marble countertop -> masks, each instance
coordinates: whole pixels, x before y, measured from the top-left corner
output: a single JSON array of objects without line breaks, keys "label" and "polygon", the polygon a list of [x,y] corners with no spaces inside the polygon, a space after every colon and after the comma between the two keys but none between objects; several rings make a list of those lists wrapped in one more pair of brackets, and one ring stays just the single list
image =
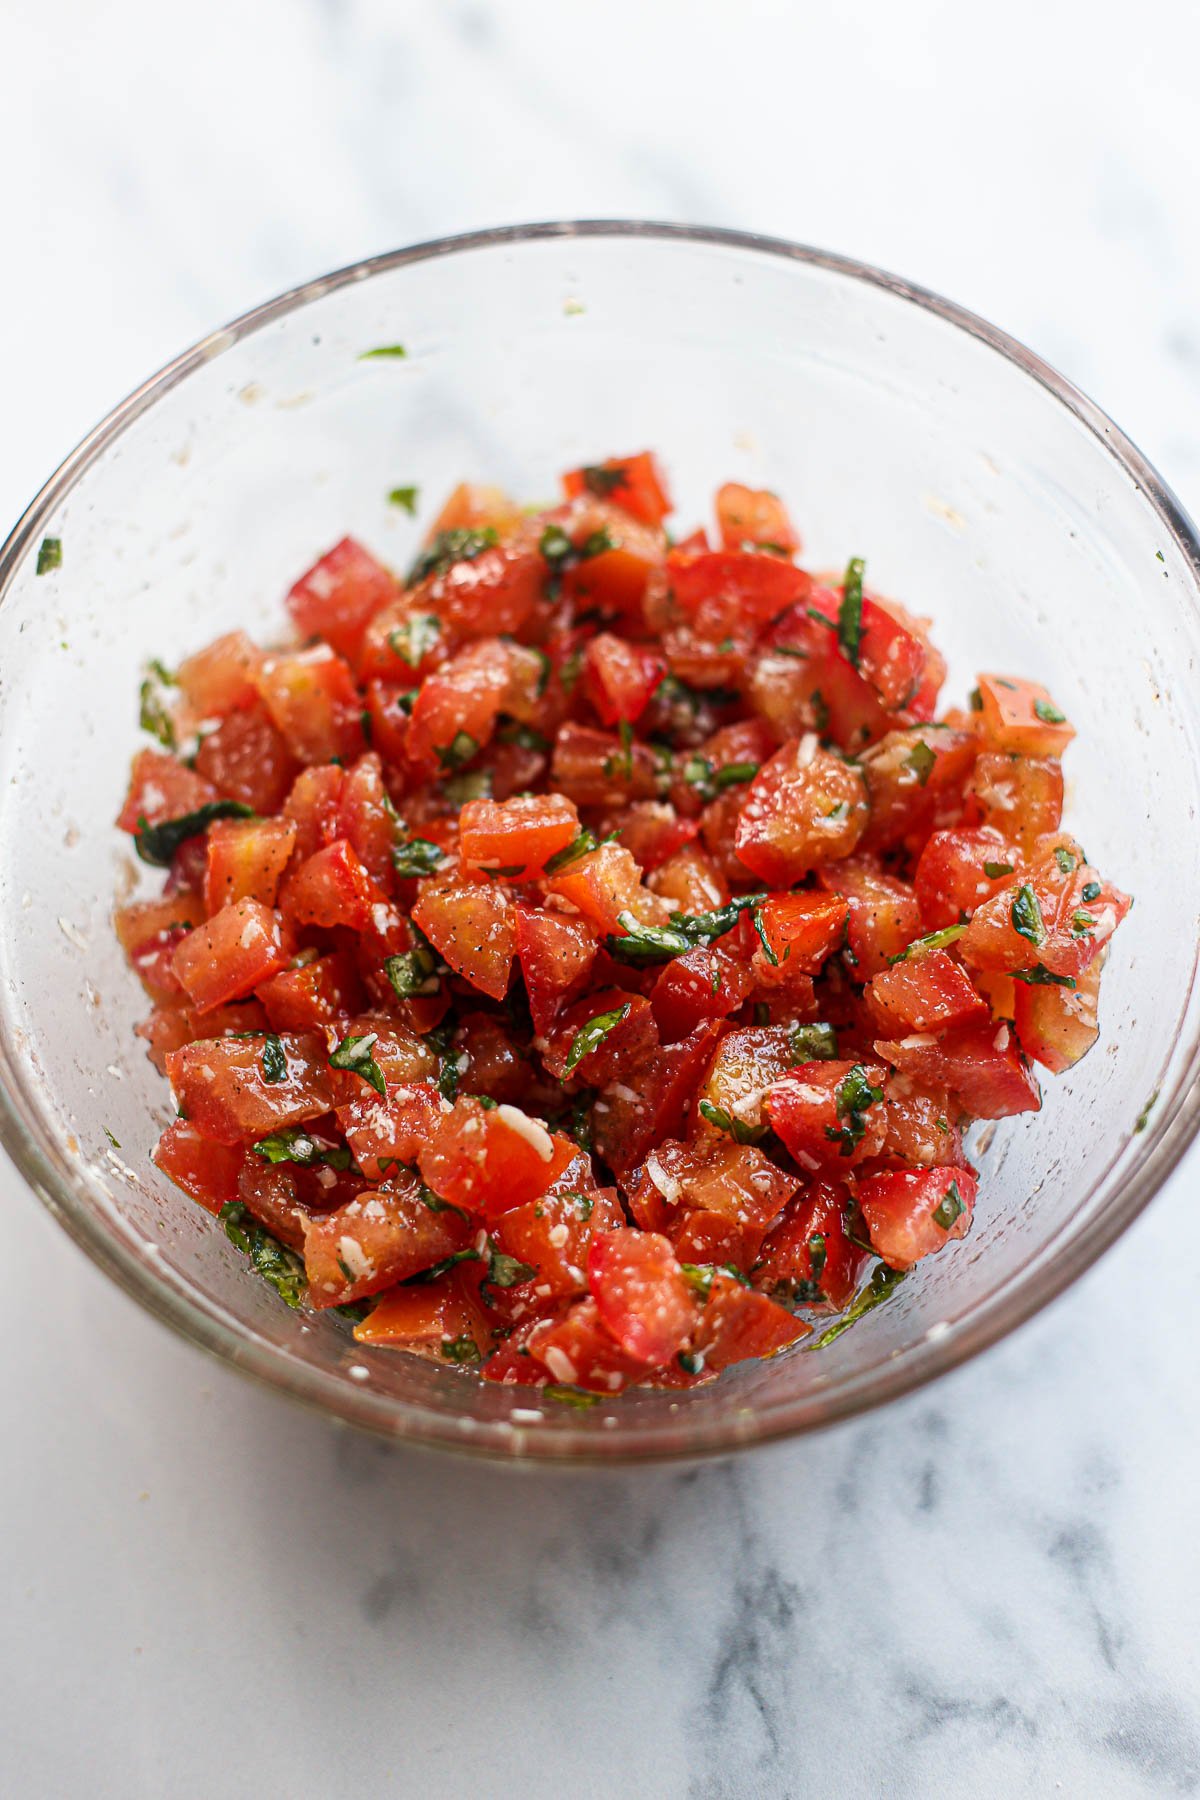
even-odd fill
[{"label": "marble countertop", "polygon": [[[1,1165],[8,1276],[0,1322],[0,1790],[12,1796],[195,1800],[340,1793],[721,1796],[1177,1795],[1200,1791],[1200,1540],[1194,1527],[1200,1416],[1193,1257],[1200,1165],[1194,1155],[1101,1266],[1039,1320],[962,1372],[864,1422],[737,1461],[687,1470],[530,1475],[387,1451],[287,1407],[178,1343],[105,1282]],[[1175,3],[1075,8],[1013,0],[1002,18],[929,0],[816,11],[780,1],[720,10],[664,0],[589,6],[383,0],[213,0],[199,20],[147,0],[14,0],[0,27],[0,166],[5,167],[0,515],[10,520],[65,451],[135,382],[220,319],[321,270],[428,235],[529,217],[644,215],[757,228],[881,262],[992,317],[1054,361],[1121,421],[1195,511],[1200,504],[1200,144],[1194,104],[1200,13]]]}]

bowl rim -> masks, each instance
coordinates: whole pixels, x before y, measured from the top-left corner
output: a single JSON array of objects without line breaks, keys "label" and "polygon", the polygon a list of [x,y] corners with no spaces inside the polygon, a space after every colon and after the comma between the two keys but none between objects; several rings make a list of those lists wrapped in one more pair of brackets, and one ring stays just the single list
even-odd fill
[{"label": "bowl rim", "polygon": [[[1112,1203],[1082,1226],[1054,1256],[1037,1257],[977,1310],[891,1365],[872,1368],[837,1389],[810,1390],[791,1411],[779,1406],[765,1417],[746,1409],[707,1432],[699,1415],[694,1436],[683,1442],[683,1415],[660,1427],[639,1429],[637,1439],[566,1427],[545,1432],[502,1421],[460,1421],[410,1402],[398,1402],[293,1359],[285,1349],[257,1339],[172,1285],[84,1203],[38,1144],[7,1084],[0,1078],[0,1143],[27,1184],[91,1260],[155,1317],[223,1363],[336,1422],[352,1424],[394,1443],[446,1450],[502,1464],[552,1463],[586,1467],[696,1460],[777,1441],[846,1421],[918,1389],[1001,1341],[1047,1306],[1088,1270],[1142,1212],[1200,1131],[1200,1034],[1189,1045],[1175,1094],[1147,1126],[1139,1157]],[[937,317],[993,350],[1044,389],[1097,438],[1114,463],[1142,489],[1194,578],[1190,606],[1200,617],[1200,535],[1173,491],[1123,431],[1070,381],[1023,344],[971,311],[925,288],[865,262],[776,237],[732,229],[641,220],[591,219],[495,227],[446,236],[360,260],[287,290],[200,339],[132,391],[72,451],[35,496],[0,547],[0,601],[49,517],[86,472],[139,417],[198,368],[290,312],[348,285],[437,257],[556,239],[662,240],[746,251],[814,267],[882,291]]]}]

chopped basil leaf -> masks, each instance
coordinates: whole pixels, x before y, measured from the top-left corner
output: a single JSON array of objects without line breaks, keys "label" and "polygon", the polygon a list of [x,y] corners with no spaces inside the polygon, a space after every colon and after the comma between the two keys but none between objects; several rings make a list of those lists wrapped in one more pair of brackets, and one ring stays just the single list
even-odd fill
[{"label": "chopped basil leaf", "polygon": [[387,641],[394,654],[410,668],[416,669],[435,646],[441,632],[441,623],[436,615],[428,613],[412,613],[403,624],[388,633]]},{"label": "chopped basil leaf", "polygon": [[1053,985],[1073,989],[1077,986],[1075,980],[1069,976],[1054,974],[1038,963],[1032,969],[1013,971],[1012,979],[1030,985]]},{"label": "chopped basil leaf", "polygon": [[1092,881],[1085,884],[1082,890],[1081,897],[1085,903],[1092,903],[1101,897],[1102,888],[1100,883]]},{"label": "chopped basil leaf", "polygon": [[1069,874],[1075,869],[1075,857],[1061,845],[1055,848],[1054,853],[1057,866],[1063,874]]},{"label": "chopped basil leaf", "polygon": [[1014,873],[1014,866],[1005,862],[985,862],[983,866],[985,875],[990,879],[998,879]]},{"label": "chopped basil leaf", "polygon": [[968,698],[968,704],[971,711],[982,711],[983,704],[980,689],[977,686],[970,691]]},{"label": "chopped basil leaf", "polygon": [[264,1083],[275,1084],[286,1079],[288,1074],[288,1066],[286,1054],[280,1038],[275,1033],[266,1033],[264,1039],[264,1045],[261,1060],[261,1070]]},{"label": "chopped basil leaf", "polygon": [[930,950],[942,948],[955,941],[963,935],[967,929],[966,924],[961,923],[933,932],[913,941],[903,950],[887,959],[891,965],[907,960],[913,954],[919,955]]},{"label": "chopped basil leaf", "polygon": [[609,934],[605,939],[605,948],[615,960],[635,966],[643,966],[668,961],[693,947],[693,939],[676,926],[660,927],[643,925],[627,910],[617,914],[623,935]]},{"label": "chopped basil leaf", "polygon": [[725,1109],[715,1105],[707,1100],[700,1100],[698,1109],[702,1117],[732,1138],[738,1144],[755,1144],[766,1135],[768,1128],[766,1124],[754,1126],[732,1115]]},{"label": "chopped basil leaf", "polygon": [[1082,910],[1076,910],[1072,916],[1072,932],[1076,935],[1085,935],[1091,933],[1095,928],[1098,922],[1092,914]]},{"label": "chopped basil leaf", "polygon": [[468,1220],[470,1215],[466,1211],[441,1197],[422,1182],[418,1192],[418,1198],[428,1211],[435,1214],[450,1212],[464,1220]]},{"label": "chopped basil leaf", "polygon": [[228,1202],[217,1213],[229,1240],[236,1248],[249,1257],[256,1272],[272,1286],[289,1307],[298,1309],[305,1294],[307,1285],[303,1261],[296,1253],[283,1245],[255,1221],[242,1202]]},{"label": "chopped basil leaf", "polygon": [[570,1075],[579,1063],[599,1046],[611,1031],[627,1017],[630,1011],[631,1001],[618,1008],[595,1016],[577,1031],[571,1044],[563,1075]]},{"label": "chopped basil leaf", "polygon": [[619,547],[606,527],[600,527],[589,535],[580,546],[578,553],[581,560],[588,560]]},{"label": "chopped basil leaf", "polygon": [[824,1269],[827,1257],[827,1248],[825,1238],[821,1233],[813,1233],[808,1240],[808,1246],[810,1266],[810,1276],[813,1281],[819,1282]]},{"label": "chopped basil leaf", "polygon": [[221,799],[206,803],[190,813],[152,825],[143,818],[139,818],[135,838],[135,851],[142,861],[154,866],[167,867],[182,844],[189,839],[202,833],[215,820],[227,818],[251,818],[255,816],[251,806],[233,800]]},{"label": "chopped basil leaf", "polygon": [[364,1300],[336,1305],[331,1310],[338,1315],[354,1323],[358,1323],[369,1317],[374,1308],[374,1296]]},{"label": "chopped basil leaf", "polygon": [[396,874],[404,878],[420,877],[434,873],[445,860],[445,853],[433,842],[420,838],[412,838],[393,846],[391,855]]},{"label": "chopped basil leaf", "polygon": [[869,1107],[883,1098],[883,1089],[872,1086],[862,1066],[856,1063],[843,1079],[836,1090],[835,1103],[837,1118],[847,1121],[840,1127],[826,1127],[826,1138],[841,1145],[841,1156],[850,1156],[865,1135],[865,1114]]},{"label": "chopped basil leaf", "polygon": [[399,344],[376,346],[359,354],[357,360],[394,359],[404,358],[408,355],[406,348]]},{"label": "chopped basil leaf", "polygon": [[933,1222],[947,1232],[966,1209],[955,1181],[951,1181],[942,1199],[932,1214]]},{"label": "chopped basil leaf", "polygon": [[384,1075],[371,1054],[379,1034],[373,1032],[364,1035],[348,1036],[341,1040],[329,1057],[329,1065],[335,1069],[355,1074],[365,1081],[383,1098],[388,1097]]},{"label": "chopped basil leaf", "polygon": [[432,952],[426,945],[418,944],[412,951],[396,954],[384,960],[384,972],[397,997],[403,1000],[436,992],[439,985],[436,969],[436,960]]},{"label": "chopped basil leaf", "polygon": [[573,544],[568,534],[559,525],[551,524],[545,528],[539,541],[539,551],[554,572],[559,573],[573,553]]},{"label": "chopped basil leaf", "polygon": [[406,1280],[400,1285],[415,1285],[428,1283],[436,1280],[460,1263],[481,1260],[479,1251],[472,1246],[455,1252]]},{"label": "chopped basil leaf", "polygon": [[701,799],[709,801],[728,788],[752,781],[759,771],[760,764],[748,762],[732,763],[716,769],[709,759],[697,753],[688,758],[681,771],[683,780],[693,787]]},{"label": "chopped basil leaf", "polygon": [[703,945],[721,937],[734,928],[742,912],[756,909],[765,896],[761,891],[729,902],[724,906],[707,913],[697,914],[671,913],[669,920],[670,927],[688,939],[690,946]]},{"label": "chopped basil leaf", "polygon": [[555,874],[579,858],[600,848],[602,844],[614,841],[617,836],[616,832],[608,834],[605,838],[598,840],[591,831],[583,828],[570,844],[550,858],[545,865],[544,872],[547,876]]},{"label": "chopped basil leaf", "polygon": [[408,573],[406,584],[410,588],[432,575],[444,573],[458,562],[474,560],[498,543],[496,531],[490,527],[480,530],[460,528],[438,533],[429,545],[417,558]]},{"label": "chopped basil leaf", "polygon": [[443,1338],[440,1348],[441,1357],[446,1360],[458,1365],[481,1360],[481,1353],[474,1339],[468,1334],[463,1334],[452,1340]]},{"label": "chopped basil leaf", "polygon": [[698,1375],[704,1370],[704,1356],[702,1352],[694,1353],[683,1351],[678,1351],[676,1357],[676,1361],[681,1370],[687,1375]]},{"label": "chopped basil leaf", "polygon": [[921,739],[915,745],[905,760],[906,766],[914,771],[920,786],[925,787],[936,764],[936,753]]},{"label": "chopped basil leaf", "polygon": [[831,1024],[819,1023],[797,1023],[792,1026],[790,1034],[790,1050],[793,1063],[797,1064],[819,1060],[836,1060],[838,1052],[837,1033]]},{"label": "chopped basil leaf", "polygon": [[448,746],[437,746],[437,756],[443,768],[451,771],[456,770],[469,761],[478,753],[480,747],[477,741],[467,732],[458,730]]},{"label": "chopped basil leaf", "polygon": [[534,1267],[498,1250],[494,1244],[489,1240],[489,1263],[486,1283],[505,1289],[535,1277],[538,1272]]},{"label": "chopped basil leaf", "polygon": [[1037,948],[1044,942],[1046,934],[1044,923],[1036,894],[1028,883],[1022,885],[1012,903],[1011,917],[1014,930]]},{"label": "chopped basil leaf", "polygon": [[58,569],[62,566],[62,542],[60,538],[47,536],[42,541],[39,547],[36,564],[36,573],[39,576]]},{"label": "chopped basil leaf", "polygon": [[414,485],[393,488],[388,495],[389,504],[402,508],[411,516],[415,516],[420,488]]},{"label": "chopped basil leaf", "polygon": [[140,701],[139,722],[141,729],[157,739],[164,749],[172,751],[177,750],[177,737],[173,718],[164,694],[164,688],[177,685],[175,678],[159,660],[152,660],[147,666],[147,673],[140,686]]},{"label": "chopped basil leaf", "polygon": [[719,1274],[725,1274],[736,1280],[741,1285],[747,1288],[751,1285],[746,1275],[733,1264],[708,1265],[698,1265],[682,1262],[680,1267],[687,1285],[704,1301],[708,1300],[715,1277]]},{"label": "chopped basil leaf", "polygon": [[1066,715],[1049,701],[1039,699],[1034,702],[1034,712],[1038,719],[1049,724],[1061,724],[1066,723]]},{"label": "chopped basil leaf", "polygon": [[255,1142],[252,1147],[257,1154],[272,1165],[288,1162],[307,1167],[322,1165],[341,1171],[349,1169],[353,1160],[347,1146],[327,1144],[316,1139],[301,1127],[288,1127]]},{"label": "chopped basil leaf", "polygon": [[815,1348],[824,1348],[833,1342],[847,1329],[867,1313],[886,1300],[909,1271],[894,1269],[880,1262],[873,1271],[870,1280],[841,1318],[825,1330],[816,1341]]},{"label": "chopped basil leaf", "polygon": [[853,667],[858,668],[862,633],[863,583],[865,564],[862,558],[852,558],[848,564],[843,583],[842,597],[839,607],[837,627],[838,642]]},{"label": "chopped basil leaf", "polygon": [[489,768],[479,768],[450,775],[442,782],[442,796],[448,803],[460,808],[469,801],[488,797],[492,795],[493,775]]},{"label": "chopped basil leaf", "polygon": [[589,1408],[600,1403],[601,1395],[566,1384],[549,1384],[541,1390],[542,1397],[552,1399],[558,1402],[578,1409]]},{"label": "chopped basil leaf", "polygon": [[1159,1098],[1160,1090],[1156,1089],[1150,1096],[1136,1122],[1134,1128],[1135,1133],[1140,1133],[1145,1130],[1151,1113]]},{"label": "chopped basil leaf", "polygon": [[542,734],[529,725],[518,722],[512,722],[502,727],[496,734],[499,741],[515,744],[524,749],[541,753],[549,752],[551,746],[549,740]]}]

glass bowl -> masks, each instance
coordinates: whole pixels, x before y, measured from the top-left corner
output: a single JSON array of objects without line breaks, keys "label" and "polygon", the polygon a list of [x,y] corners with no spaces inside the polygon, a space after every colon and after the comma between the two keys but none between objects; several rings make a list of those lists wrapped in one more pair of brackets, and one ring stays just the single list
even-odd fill
[{"label": "glass bowl", "polygon": [[[976,317],[883,272],[782,242],[658,225],[591,222],[483,232],[376,258],[295,290],[206,339],[129,397],[66,461],[0,550],[0,1138],[33,1189],[87,1252],[149,1310],[224,1360],[330,1415],[399,1440],[509,1458],[619,1461],[727,1451],[844,1418],[914,1388],[1000,1338],[1078,1277],[1146,1204],[1198,1128],[1200,553],[1194,530],[1154,471],[1105,416],[1037,358]],[[1044,1110],[980,1133],[981,1199],[970,1238],[922,1264],[894,1297],[829,1346],[738,1369],[692,1393],[638,1392],[584,1410],[485,1384],[399,1353],[357,1347],[343,1321],[288,1311],[199,1209],[162,1181],[148,1159],[170,1102],[132,1030],[147,1005],[113,938],[110,909],[139,876],[112,824],[136,746],[138,671],[150,655],[171,662],[235,624],[277,638],[290,580],[346,531],[403,565],[420,529],[386,502],[392,486],[416,482],[431,503],[462,477],[501,482],[523,500],[552,496],[560,469],[649,444],[666,459],[683,523],[704,517],[716,482],[730,477],[781,490],[801,525],[810,566],[837,566],[862,553],[874,583],[932,617],[952,670],[946,693],[961,701],[979,668],[1008,668],[1044,679],[1080,730],[1068,760],[1070,824],[1108,874],[1138,897],[1105,973],[1100,1046],[1065,1079],[1046,1081]],[[37,575],[39,543],[61,538],[62,567]],[[363,350],[399,342],[407,357],[359,360]]]}]

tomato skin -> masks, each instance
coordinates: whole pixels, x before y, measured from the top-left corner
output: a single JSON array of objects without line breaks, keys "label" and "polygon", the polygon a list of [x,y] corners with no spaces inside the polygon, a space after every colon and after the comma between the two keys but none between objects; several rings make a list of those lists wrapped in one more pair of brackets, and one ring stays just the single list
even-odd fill
[{"label": "tomato skin", "polygon": [[894,1041],[877,1041],[875,1047],[880,1057],[921,1085],[949,1090],[964,1113],[974,1118],[999,1118],[1040,1109],[1041,1095],[1035,1078],[1023,1062],[1016,1039],[1006,1023],[958,1026],[935,1037],[925,1033]]},{"label": "tomato skin", "polygon": [[508,1104],[486,1109],[476,1099],[469,1097],[458,1100],[431,1140],[421,1148],[418,1161],[424,1180],[444,1199],[490,1222],[516,1207],[538,1199],[577,1155],[577,1147],[568,1139],[552,1133]]},{"label": "tomato skin", "polygon": [[244,899],[254,899],[272,908],[277,898],[280,881],[294,845],[296,828],[291,820],[270,818],[251,820],[217,820],[209,827],[207,835],[207,865],[205,879],[205,907],[210,917],[224,905]]},{"label": "tomato skin", "polygon": [[549,1030],[558,1006],[583,984],[597,955],[597,941],[591,928],[579,921],[519,903],[514,909],[516,952],[524,979],[535,1031],[541,1037]]},{"label": "tomato skin", "polygon": [[431,612],[440,619],[449,634],[461,638],[520,633],[542,596],[545,566],[539,554],[502,546],[486,550],[473,560],[456,562],[445,572],[431,576],[410,592],[412,610]]},{"label": "tomato skin", "polygon": [[674,600],[698,636],[715,643],[741,628],[765,625],[792,607],[804,604],[813,586],[811,576],[788,561],[770,554],[726,550],[689,556],[676,550],[668,554],[667,563]]},{"label": "tomato skin", "polygon": [[422,682],[410,715],[406,752],[410,765],[426,776],[447,762],[461,733],[478,749],[490,742],[508,684],[509,662],[504,645],[495,639],[485,639],[467,646]]},{"label": "tomato skin", "polygon": [[312,1218],[305,1227],[304,1252],[311,1305],[321,1308],[352,1303],[420,1273],[466,1245],[471,1227],[452,1210],[431,1211],[420,1197],[420,1183],[409,1171],[398,1172],[383,1186],[366,1189],[330,1213]]},{"label": "tomato skin", "polygon": [[302,637],[322,637],[333,649],[353,663],[361,645],[364,629],[373,615],[395,598],[397,590],[393,576],[353,538],[345,537],[325,554],[293,585],[286,598],[286,607]]},{"label": "tomato skin", "polygon": [[271,719],[296,761],[309,765],[330,763],[336,758],[348,764],[366,749],[361,720],[362,706],[349,665],[325,645],[320,645],[308,651],[265,657],[258,676],[259,691]]},{"label": "tomato skin", "polygon": [[[755,1271],[755,1284],[767,1292],[790,1283],[815,1283],[822,1297],[807,1303],[823,1311],[841,1311],[854,1296],[868,1255],[848,1238],[844,1220],[850,1196],[843,1184],[818,1180],[791,1201],[781,1219],[766,1236]],[[813,1239],[820,1237],[824,1259],[814,1266]]]},{"label": "tomato skin", "polygon": [[203,1137],[190,1122],[178,1118],[162,1134],[152,1153],[154,1163],[174,1184],[214,1215],[225,1205],[239,1198],[238,1179],[246,1153],[242,1147],[217,1144]]},{"label": "tomato skin", "polygon": [[263,816],[273,813],[281,805],[296,774],[297,764],[281,734],[275,727],[263,706],[256,702],[229,713],[203,738],[195,759],[197,771],[213,783],[223,796],[241,802]]},{"label": "tomato skin", "polygon": [[977,993],[964,969],[943,950],[936,948],[911,956],[874,976],[868,987],[869,998],[880,1011],[888,1030],[902,1036],[907,1031],[927,1032],[989,1016],[988,1003]]},{"label": "tomato skin", "polygon": [[257,701],[256,679],[263,655],[243,630],[236,630],[222,636],[184,660],[179,666],[176,679],[188,714],[197,722],[223,716]]},{"label": "tomato skin", "polygon": [[391,851],[396,839],[396,820],[387,795],[380,755],[369,751],[347,771],[340,795],[336,835],[346,839],[373,881],[387,893],[395,883]]},{"label": "tomato skin", "polygon": [[849,918],[850,906],[844,896],[817,892],[767,895],[758,908],[762,936],[776,961],[771,967],[791,964],[793,969],[813,974],[842,942]]},{"label": "tomato skin", "polygon": [[609,1085],[595,1101],[592,1124],[596,1149],[624,1185],[643,1161],[654,1142],[677,1135],[696,1097],[696,1092],[722,1033],[721,1021],[708,1021],[677,1043],[663,1046],[635,1068],[623,1071],[619,1082]]},{"label": "tomato skin", "polygon": [[1098,1002],[1102,959],[1098,958],[1077,977],[1074,990],[1053,986],[1033,986],[1022,983],[1014,984],[1014,1022],[1017,1035],[1026,1054],[1054,1074],[1063,1074],[1090,1050],[1098,1038]]},{"label": "tomato skin", "polygon": [[696,1306],[670,1242],[659,1234],[621,1230],[597,1233],[589,1248],[587,1268],[588,1285],[601,1319],[626,1355],[648,1366],[661,1365],[678,1350],[694,1322]]},{"label": "tomato skin", "polygon": [[515,910],[506,895],[494,885],[435,880],[424,881],[411,917],[452,970],[493,999],[502,1000],[507,991],[516,950]]},{"label": "tomato skin", "polygon": [[1037,683],[1013,677],[981,674],[978,679],[978,691],[981,702],[981,724],[985,738],[997,750],[1037,757],[1060,757],[1076,734],[1054,703],[1046,689]]},{"label": "tomato skin", "polygon": [[[921,927],[926,933],[942,929],[969,918],[979,904],[1001,890],[1014,872],[1018,855],[996,830],[985,828],[938,830],[927,839],[914,872],[914,887],[920,911]],[[987,866],[1003,870],[1002,874],[988,876]]]},{"label": "tomato skin", "polygon": [[249,995],[256,987],[285,968],[291,954],[279,914],[255,899],[244,899],[225,906],[176,945],[171,970],[200,1012]]},{"label": "tomato skin", "polygon": [[363,1009],[365,997],[352,956],[345,950],[338,950],[295,968],[284,969],[264,983],[256,991],[274,1031],[303,1031],[328,1024],[337,1025]]},{"label": "tomato skin", "polygon": [[701,946],[686,952],[666,965],[656,979],[650,1002],[660,1033],[666,1042],[678,1042],[705,1021],[724,1019],[740,1007],[754,988],[749,969],[718,948]]},{"label": "tomato skin", "polygon": [[316,1117],[330,1110],[332,1099],[325,1040],[316,1034],[278,1034],[288,1063],[284,1080],[267,1083],[262,1074],[263,1039],[227,1038],[195,1041],[165,1055],[167,1073],[182,1110],[200,1133],[214,1142],[231,1146]]},{"label": "tomato skin", "polygon": [[460,814],[460,843],[463,865],[469,872],[494,873],[504,870],[506,879],[528,881],[543,875],[546,863],[574,840],[580,828],[575,804],[558,794],[519,797],[498,803],[490,799],[469,801]]},{"label": "tomato skin", "polygon": [[603,725],[610,727],[622,721],[631,723],[640,717],[666,674],[665,660],[655,651],[605,632],[589,640],[584,659],[584,688]]},{"label": "tomato skin", "polygon": [[[548,1035],[542,1058],[549,1073],[561,1080],[576,1080],[586,1086],[600,1086],[617,1078],[623,1065],[640,1060],[659,1046],[658,1030],[650,1002],[643,996],[614,988],[597,990],[564,1009]],[[596,1047],[581,1056],[570,1073],[566,1068],[578,1033],[594,1019],[624,1010],[625,1016],[611,1026]]]},{"label": "tomato skin", "polygon": [[[943,1247],[947,1241],[965,1236],[970,1225],[978,1183],[972,1170],[960,1167],[893,1171],[859,1179],[855,1195],[877,1254],[893,1268],[906,1268]],[[952,1188],[963,1207],[947,1230],[932,1217],[939,1207],[953,1200]]]},{"label": "tomato skin", "polygon": [[[845,1083],[857,1066],[872,1089],[883,1090],[886,1071],[872,1062],[858,1065],[845,1061],[805,1062],[768,1088],[762,1104],[772,1126],[803,1170],[845,1169],[878,1154],[884,1142],[884,1114],[878,1101],[871,1102],[857,1115],[838,1113],[838,1100]],[[856,1115],[862,1129],[855,1143],[852,1127]]]},{"label": "tomato skin", "polygon": [[185,936],[203,922],[206,910],[198,894],[184,889],[160,899],[132,903],[114,913],[114,929],[128,960],[152,997],[164,999],[179,995],[184,991],[173,969],[173,958],[176,949]]},{"label": "tomato skin", "polygon": [[564,492],[569,500],[590,493],[607,500],[648,524],[658,526],[672,510],[672,504],[662,470],[652,452],[641,452],[627,457],[609,458],[596,469],[584,467],[567,471],[562,478]]},{"label": "tomato skin", "polygon": [[748,543],[758,547],[769,546],[791,555],[801,550],[801,541],[782,502],[777,495],[767,490],[756,490],[731,481],[718,489],[715,504],[717,523],[723,549],[736,552]]},{"label": "tomato skin", "polygon": [[810,1333],[811,1326],[762,1293],[746,1287],[731,1276],[719,1271],[713,1279],[710,1291],[691,1341],[693,1352],[702,1356],[706,1368],[719,1371],[741,1360],[772,1357]]},{"label": "tomato skin", "polygon": [[142,818],[151,826],[186,815],[219,798],[215,785],[167,753],[145,749],[134,756],[126,799],[116,822],[118,828],[131,834],[136,833]]},{"label": "tomato skin", "polygon": [[533,1282],[520,1284],[523,1292],[529,1288],[539,1304],[587,1292],[586,1271],[590,1244],[596,1233],[623,1230],[624,1216],[614,1190],[589,1188],[581,1192],[549,1191],[538,1200],[506,1212],[496,1223],[494,1236],[503,1251],[537,1270]]},{"label": "tomato skin", "polygon": [[786,744],[759,770],[740,809],[735,841],[736,853],[748,869],[774,886],[785,888],[823,863],[842,860],[852,853],[869,819],[866,792],[861,772],[830,753],[817,748],[810,739]]}]

